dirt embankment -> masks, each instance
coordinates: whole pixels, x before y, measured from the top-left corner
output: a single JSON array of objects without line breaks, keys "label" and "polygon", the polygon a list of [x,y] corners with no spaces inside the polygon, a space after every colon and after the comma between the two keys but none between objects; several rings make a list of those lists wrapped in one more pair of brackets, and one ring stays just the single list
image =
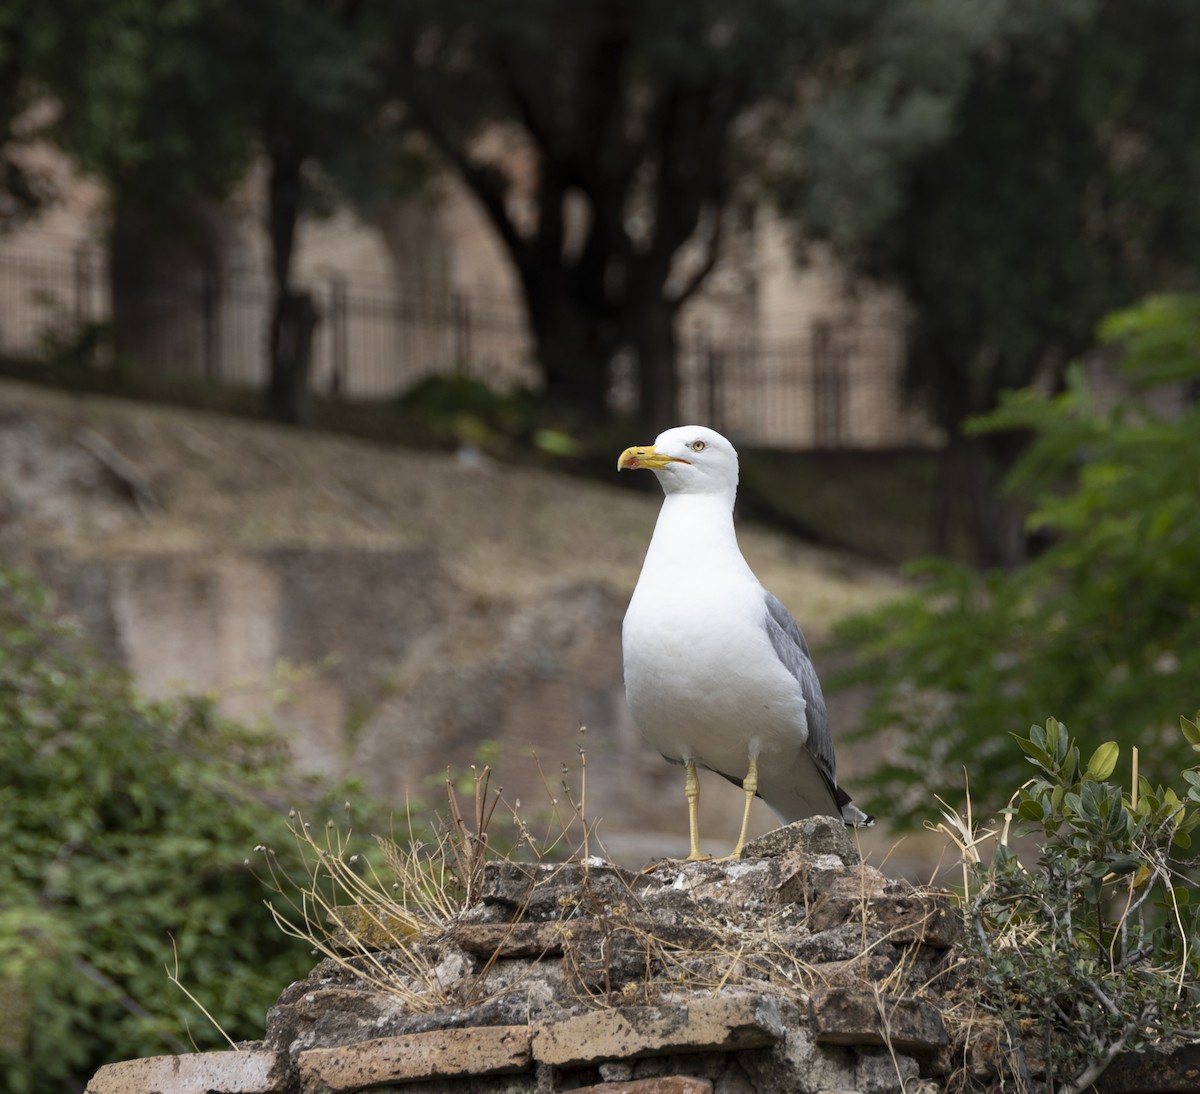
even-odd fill
[{"label": "dirt embankment", "polygon": [[[613,855],[628,861],[685,847],[686,828],[680,774],[642,744],[623,706],[618,628],[657,514],[658,500],[547,471],[419,452],[181,410],[53,392],[0,380],[0,561],[30,566],[52,582],[109,655],[129,666],[147,693],[214,689],[235,716],[275,718],[291,736],[298,758],[317,770],[358,773],[373,792],[400,803],[406,795],[432,796],[427,776],[469,764],[487,740],[500,779],[527,814],[545,810],[561,789],[562,766],[578,777],[578,726],[587,725],[588,810]],[[740,531],[744,552],[761,579],[791,608],[817,648],[834,620],[895,590],[893,577],[850,558],[747,526]],[[718,852],[735,831],[742,796],[719,779],[704,788],[705,834]],[[858,757],[846,746],[840,755],[844,781],[851,784]],[[851,717],[844,700],[833,697],[834,721]],[[775,823],[765,808],[755,818],[759,831]]]}]

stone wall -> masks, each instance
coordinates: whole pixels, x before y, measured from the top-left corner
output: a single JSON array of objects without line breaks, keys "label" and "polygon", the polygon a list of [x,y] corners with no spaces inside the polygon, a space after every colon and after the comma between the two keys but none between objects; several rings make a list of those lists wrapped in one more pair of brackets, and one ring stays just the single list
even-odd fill
[{"label": "stone wall", "polygon": [[[436,929],[413,934],[381,912],[365,914],[343,956],[324,960],[306,980],[287,987],[268,1016],[265,1040],[234,1050],[109,1064],[93,1077],[88,1094],[383,1094],[402,1090],[410,1094],[736,1094],[851,1091],[870,1093],[1021,1089],[1008,1069],[1002,1028],[973,1004],[958,915],[945,895],[915,889],[862,864],[841,821],[816,817],[756,840],[741,861],[669,862],[640,875],[594,860],[554,866],[492,862],[483,871],[478,901]],[[1146,1094],[1199,1089],[1200,1046],[1178,1046],[1116,1061],[1098,1088],[1104,1094]]]}]

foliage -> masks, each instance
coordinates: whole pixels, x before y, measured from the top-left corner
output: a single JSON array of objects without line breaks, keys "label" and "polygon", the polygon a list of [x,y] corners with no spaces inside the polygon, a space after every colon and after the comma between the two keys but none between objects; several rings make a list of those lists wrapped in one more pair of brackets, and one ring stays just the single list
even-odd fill
[{"label": "foliage", "polygon": [[415,415],[435,439],[488,448],[499,438],[519,437],[530,432],[535,421],[535,404],[529,392],[520,389],[508,394],[500,394],[481,381],[461,376],[432,376],[419,381],[399,398],[398,403],[401,409]]},{"label": "foliage", "polygon": [[[862,726],[866,734],[894,733],[891,757],[873,776],[873,809],[902,824],[926,818],[935,794],[949,795],[963,767],[970,767],[976,794],[987,801],[1018,780],[1020,767],[1004,748],[1008,726],[1035,722],[1039,709],[1070,710],[1098,736],[1139,747],[1155,778],[1176,769],[1181,757],[1173,721],[1196,704],[1200,663],[1200,508],[1196,504],[1196,470],[1200,465],[1200,407],[1163,385],[1200,379],[1200,302],[1190,298],[1160,298],[1109,320],[1102,333],[1124,344],[1125,374],[1135,386],[1130,395],[1105,402],[1076,369],[1066,392],[1052,397],[1026,391],[1008,396],[999,410],[974,428],[1029,430],[1032,442],[1012,473],[1012,486],[1036,501],[1029,525],[1049,542],[1041,555],[1014,571],[981,574],[960,565],[927,561],[916,570],[919,590],[842,626],[841,638],[857,649],[858,664],[849,677],[878,685]],[[1164,399],[1175,412],[1161,415],[1152,408]]]},{"label": "foliage", "polygon": [[53,196],[49,178],[36,153],[29,155],[31,148],[43,134],[49,113],[39,101],[39,94],[48,59],[55,54],[60,28],[48,5],[35,0],[7,0],[0,8],[0,228],[10,228],[21,219],[34,213]]},{"label": "foliage", "polygon": [[[911,358],[912,375],[946,427],[955,428],[967,415],[992,409],[1000,390],[1059,377],[1067,362],[1086,349],[1102,314],[1146,293],[1195,285],[1200,216],[1192,199],[1200,180],[1200,146],[1192,124],[1200,105],[1200,10],[1188,0],[1153,0],[1134,9],[1118,0],[1056,0],[1051,4],[998,0],[957,16],[936,40],[931,63],[910,75],[891,57],[913,40],[911,18],[882,38],[830,93],[830,105],[804,130],[804,180],[797,206],[811,229],[836,241],[870,273],[899,284],[917,311]],[[842,162],[854,156],[859,164],[858,185],[838,185]]]},{"label": "foliage", "polygon": [[0,844],[0,984],[6,1001],[0,1032],[0,1084],[13,1093],[81,1087],[97,1067],[112,1060],[216,1046],[222,1036],[169,978],[174,976],[235,1039],[260,1036],[265,1012],[283,983],[300,976],[312,962],[306,949],[280,938],[263,904],[260,886],[244,862],[252,845],[286,830],[275,804],[299,785],[289,780],[285,752],[276,738],[225,722],[208,701],[148,702],[135,695],[127,678],[81,650],[72,629],[49,614],[46,592],[16,572],[0,570]]},{"label": "foliage", "polygon": [[[1004,1021],[1020,1085],[1031,1090],[1029,1054],[1048,1066],[1059,1092],[1085,1091],[1118,1053],[1140,1051],[1157,1038],[1195,1029],[1200,1015],[1200,896],[1191,836],[1200,822],[1200,766],[1182,770],[1184,789],[1155,785],[1137,775],[1137,753],[1129,791],[1109,781],[1120,753],[1115,741],[1099,745],[1084,764],[1078,744],[1061,724],[1052,719],[1016,739],[1036,774],[1014,796],[989,863],[978,854],[980,837],[960,815],[948,813],[942,829],[954,835],[966,853],[966,903],[981,1003]],[[1009,835],[1035,837],[1037,864],[1027,869]],[[1183,719],[1185,744],[1200,753],[1200,725]]]},{"label": "foliage", "polygon": [[1149,293],[1194,290],[1198,283],[1200,151],[1194,124],[1200,106],[1200,8],[1189,0],[1154,0],[1133,6],[1118,0],[996,0],[967,7],[949,2],[930,5],[959,15],[932,38],[928,64],[907,72],[895,55],[925,51],[922,23],[903,18],[842,68],[798,139],[799,183],[791,188],[789,203],[809,232],[833,242],[858,272],[899,288],[912,308],[907,363],[909,388],[950,436],[942,528],[947,528],[952,508],[969,515],[980,562],[1011,564],[1023,558],[1018,515],[998,502],[996,489],[1021,448],[1012,435],[959,436],[962,421],[995,408],[1002,391],[1032,383],[1057,388],[1070,361],[1088,348],[1101,316]]},{"label": "foliage", "polygon": [[[230,36],[229,5],[221,0],[124,0],[97,5],[84,0],[56,0],[63,27],[46,72],[48,89],[62,106],[55,133],[60,144],[83,168],[109,184],[117,210],[134,209],[143,223],[173,237],[187,236],[198,202],[221,200],[250,166],[252,147]],[[222,79],[215,79],[217,58],[224,58]]]}]

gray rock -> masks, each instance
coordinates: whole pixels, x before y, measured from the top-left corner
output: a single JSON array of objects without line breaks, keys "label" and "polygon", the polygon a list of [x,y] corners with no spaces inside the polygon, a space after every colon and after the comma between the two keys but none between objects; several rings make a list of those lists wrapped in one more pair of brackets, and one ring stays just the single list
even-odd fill
[{"label": "gray rock", "polygon": [[829,854],[836,855],[844,865],[855,865],[862,861],[852,833],[840,818],[820,816],[801,820],[774,830],[748,843],[744,849],[743,857],[748,859],[777,857],[792,851],[800,851],[812,856]]},{"label": "gray rock", "polygon": [[487,863],[482,880],[481,897],[483,903],[502,907],[514,917],[529,920],[564,920],[579,916],[604,914],[615,906],[628,905],[639,900],[646,891],[660,887],[661,883],[649,875],[636,873],[610,865],[550,864],[528,865],[504,861]]}]

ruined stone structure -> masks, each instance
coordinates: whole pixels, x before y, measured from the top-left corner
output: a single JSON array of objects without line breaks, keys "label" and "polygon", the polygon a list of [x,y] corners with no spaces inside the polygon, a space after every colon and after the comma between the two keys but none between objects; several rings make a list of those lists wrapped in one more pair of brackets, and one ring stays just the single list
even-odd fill
[{"label": "ruined stone structure", "polygon": [[[110,1064],[98,1071],[88,1094],[379,1094],[403,1091],[413,1094],[738,1094],[853,1090],[870,1094],[1012,1087],[1001,1026],[972,1003],[958,915],[948,898],[897,882],[860,862],[851,835],[833,818],[815,818],[773,832],[750,845],[743,860],[662,864],[652,873],[633,874],[591,859],[558,866],[493,862],[483,870],[478,900],[441,929],[401,941],[405,932],[382,916],[366,916],[357,956],[324,960],[306,980],[287,987],[268,1016],[265,1040],[229,1051]],[[1185,1048],[1118,1060],[1098,1088],[1111,1094],[1196,1089],[1200,1052]]]}]

